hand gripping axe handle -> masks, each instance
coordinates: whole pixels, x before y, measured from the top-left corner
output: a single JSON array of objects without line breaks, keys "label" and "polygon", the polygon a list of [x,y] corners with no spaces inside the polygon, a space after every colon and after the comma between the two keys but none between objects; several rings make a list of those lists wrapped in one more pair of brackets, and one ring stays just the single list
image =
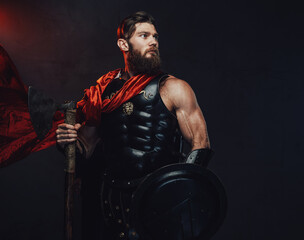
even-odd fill
[{"label": "hand gripping axe handle", "polygon": [[[32,123],[35,131],[37,135],[38,139],[43,140],[52,127],[53,123],[53,117],[56,111],[60,110],[65,112],[65,123],[75,125],[76,121],[76,103],[73,101],[63,104],[58,104],[52,99],[48,97],[43,93],[30,86],[28,92],[28,106]],[[76,143],[74,142],[66,145],[64,150],[65,152],[65,216],[65,240],[72,240],[72,227],[73,199],[75,171]]]}]

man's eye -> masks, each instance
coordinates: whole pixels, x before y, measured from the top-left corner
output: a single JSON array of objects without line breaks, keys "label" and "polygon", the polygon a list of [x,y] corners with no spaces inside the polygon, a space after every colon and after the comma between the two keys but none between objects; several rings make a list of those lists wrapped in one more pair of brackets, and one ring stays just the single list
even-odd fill
[{"label": "man's eye", "polygon": [[145,38],[147,37],[147,34],[141,34],[140,37]]}]

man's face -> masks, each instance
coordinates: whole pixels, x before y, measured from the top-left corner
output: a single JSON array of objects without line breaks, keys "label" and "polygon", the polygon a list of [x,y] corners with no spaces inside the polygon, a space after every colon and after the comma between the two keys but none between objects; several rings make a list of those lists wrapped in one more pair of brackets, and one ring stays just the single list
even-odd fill
[{"label": "man's face", "polygon": [[129,40],[129,44],[131,44],[133,50],[140,52],[141,56],[149,58],[159,54],[158,47],[159,47],[158,40],[158,34],[153,24],[148,23],[144,22],[146,23],[137,23],[135,26],[135,31],[132,36]]},{"label": "man's face", "polygon": [[127,63],[131,71],[135,74],[156,74],[160,69],[160,64],[161,62],[159,54],[158,45],[158,35],[153,24],[147,23],[138,23],[135,25],[136,29],[132,36],[128,41],[129,46],[129,50],[127,56]]}]

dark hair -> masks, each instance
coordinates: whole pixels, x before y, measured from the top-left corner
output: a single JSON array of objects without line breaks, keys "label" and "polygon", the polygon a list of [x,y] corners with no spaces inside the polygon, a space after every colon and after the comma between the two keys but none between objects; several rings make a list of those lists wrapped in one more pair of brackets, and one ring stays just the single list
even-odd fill
[{"label": "dark hair", "polygon": [[126,40],[130,39],[135,30],[135,25],[138,23],[142,23],[146,22],[154,25],[155,27],[155,21],[153,17],[149,14],[143,11],[139,11],[123,19],[119,26],[117,30],[117,35],[118,39],[121,38],[126,39]]}]

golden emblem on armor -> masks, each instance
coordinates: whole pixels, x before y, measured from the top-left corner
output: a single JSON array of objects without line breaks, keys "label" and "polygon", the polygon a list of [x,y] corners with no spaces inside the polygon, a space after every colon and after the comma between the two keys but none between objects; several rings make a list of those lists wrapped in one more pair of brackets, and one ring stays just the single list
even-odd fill
[{"label": "golden emblem on armor", "polygon": [[123,106],[123,112],[127,115],[131,115],[133,111],[134,107],[133,103],[131,102],[126,102],[128,103],[124,103]]}]

